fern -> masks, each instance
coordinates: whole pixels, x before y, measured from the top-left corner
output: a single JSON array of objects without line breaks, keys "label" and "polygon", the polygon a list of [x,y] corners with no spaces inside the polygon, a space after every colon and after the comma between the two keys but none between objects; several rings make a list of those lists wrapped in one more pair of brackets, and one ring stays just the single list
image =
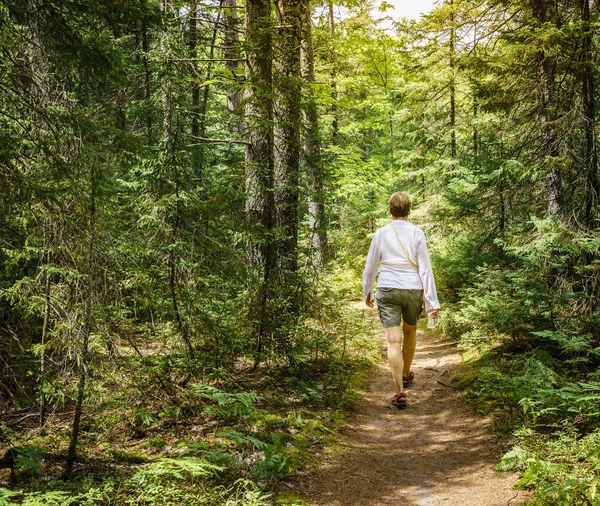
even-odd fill
[{"label": "fern", "polygon": [[216,403],[216,405],[210,405],[205,407],[203,411],[208,414],[221,418],[228,418],[234,416],[249,416],[257,411],[253,404],[262,400],[263,397],[254,393],[233,393],[225,392],[211,385],[193,384],[190,389],[194,395],[200,398]]},{"label": "fern", "polygon": [[41,465],[41,460],[43,460],[45,453],[44,449],[37,446],[28,446],[26,447],[20,447],[13,449],[16,451],[17,455],[15,459],[15,467],[17,467],[26,470],[33,470],[37,473],[40,474],[42,470]]},{"label": "fern", "polygon": [[216,434],[216,437],[233,441],[237,446],[242,447],[247,444],[251,444],[255,450],[265,450],[268,446],[268,444],[252,436],[246,435],[234,430],[225,430],[227,431],[222,431]]},{"label": "fern", "polygon": [[0,487],[0,506],[14,506],[14,503],[10,499],[17,496],[21,494],[20,493],[12,491],[3,487]]},{"label": "fern", "polygon": [[213,464],[203,459],[199,459],[188,457],[176,459],[174,458],[163,458],[151,464],[145,469],[139,471],[132,477],[132,481],[141,485],[147,480],[155,480],[165,478],[174,478],[180,480],[184,480],[186,475],[193,478],[204,477],[217,474],[225,469]]},{"label": "fern", "polygon": [[55,491],[49,491],[27,494],[20,506],[63,506],[78,505],[82,503],[83,496],[79,495],[71,495],[67,492],[54,490]]}]

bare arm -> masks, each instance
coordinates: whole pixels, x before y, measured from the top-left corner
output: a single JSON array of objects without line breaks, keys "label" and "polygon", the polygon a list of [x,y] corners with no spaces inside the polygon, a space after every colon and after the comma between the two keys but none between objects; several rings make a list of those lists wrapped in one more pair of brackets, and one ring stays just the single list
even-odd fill
[{"label": "bare arm", "polygon": [[379,230],[373,237],[367,258],[363,274],[362,285],[365,303],[370,307],[373,307],[374,298],[373,295],[373,287],[381,258],[381,250],[379,242]]}]

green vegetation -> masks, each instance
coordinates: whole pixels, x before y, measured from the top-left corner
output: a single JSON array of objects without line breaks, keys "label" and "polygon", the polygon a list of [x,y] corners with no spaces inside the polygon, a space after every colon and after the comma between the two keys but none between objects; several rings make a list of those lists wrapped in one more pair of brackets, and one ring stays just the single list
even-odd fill
[{"label": "green vegetation", "polygon": [[518,470],[537,504],[598,504],[600,405],[600,222],[597,126],[598,4],[549,0],[444,0],[418,22],[384,20],[387,3],[238,0],[42,1],[5,0],[0,7],[0,441],[0,504],[247,504],[301,504],[301,499],[281,491],[282,480],[311,470],[379,352],[362,313],[349,302],[360,297],[360,276],[372,233],[389,219],[385,203],[392,192],[405,189],[415,197],[411,218],[427,235],[444,309],[440,332],[460,343],[471,363],[458,380],[482,412],[491,413],[508,449],[498,468]]}]

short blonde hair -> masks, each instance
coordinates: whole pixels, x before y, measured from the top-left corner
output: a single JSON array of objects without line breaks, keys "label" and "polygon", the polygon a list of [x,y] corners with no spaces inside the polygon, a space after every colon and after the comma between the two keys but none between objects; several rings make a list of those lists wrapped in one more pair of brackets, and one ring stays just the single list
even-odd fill
[{"label": "short blonde hair", "polygon": [[397,192],[392,194],[389,200],[389,210],[392,216],[396,218],[402,218],[406,217],[410,213],[412,202],[410,197],[407,193],[403,192]]}]

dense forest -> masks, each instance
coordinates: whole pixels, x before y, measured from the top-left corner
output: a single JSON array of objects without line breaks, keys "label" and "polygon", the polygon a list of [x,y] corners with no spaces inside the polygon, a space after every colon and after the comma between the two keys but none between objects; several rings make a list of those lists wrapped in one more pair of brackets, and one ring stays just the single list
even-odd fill
[{"label": "dense forest", "polygon": [[600,224],[597,118],[600,4],[589,0],[442,0],[418,21],[390,19],[387,2],[283,0],[4,0],[0,5],[0,465],[5,469],[0,504],[229,504],[267,505],[285,479],[310,465],[353,398],[353,392],[380,353],[358,307],[361,272],[373,232],[388,221],[387,198],[398,189],[411,193],[415,209],[410,219],[426,231],[443,308],[439,333],[459,343],[468,361],[457,383],[482,413],[490,414],[507,448],[498,468],[522,473],[518,486],[533,490],[532,504],[599,504],[600,456]]}]

